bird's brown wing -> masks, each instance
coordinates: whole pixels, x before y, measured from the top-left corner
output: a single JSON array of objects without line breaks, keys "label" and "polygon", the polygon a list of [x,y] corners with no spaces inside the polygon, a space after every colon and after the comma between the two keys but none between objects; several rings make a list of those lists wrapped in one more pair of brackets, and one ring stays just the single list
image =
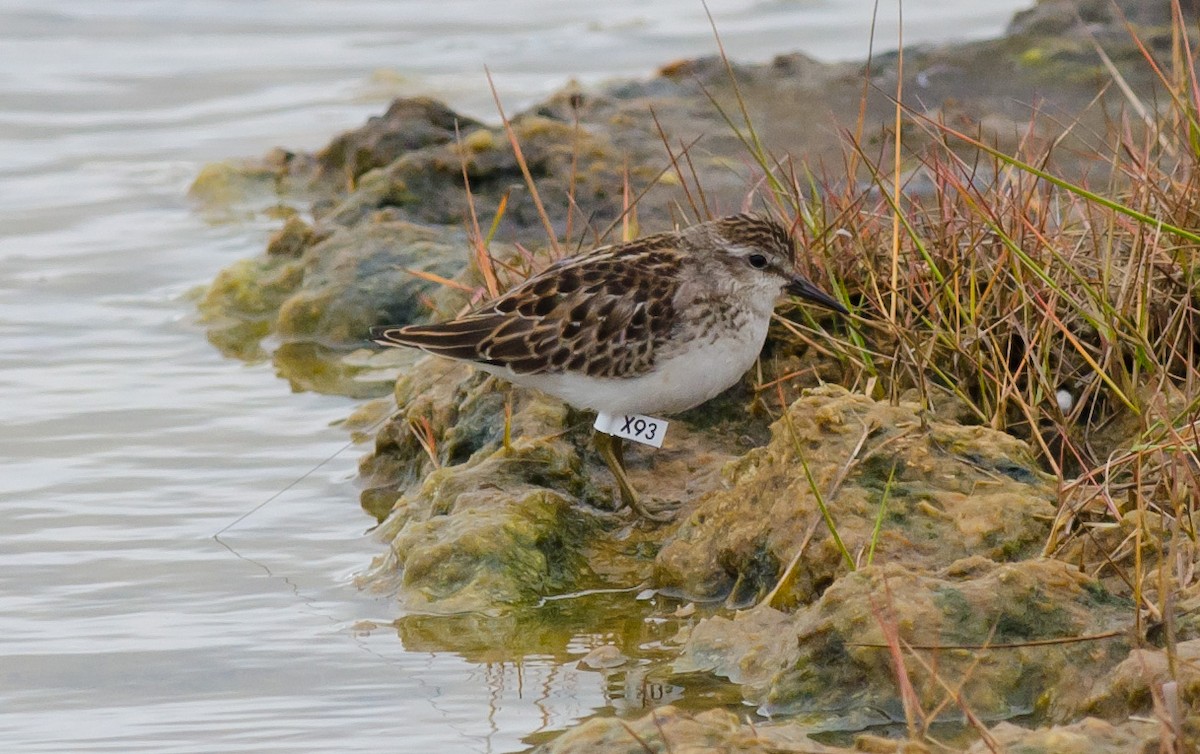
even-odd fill
[{"label": "bird's brown wing", "polygon": [[679,283],[679,258],[673,247],[674,234],[661,234],[559,262],[488,304],[458,319],[435,324],[372,328],[371,336],[378,344],[411,346],[445,357],[507,367],[519,374],[576,372],[599,377],[635,376],[651,369],[657,347],[675,324],[673,298]]}]

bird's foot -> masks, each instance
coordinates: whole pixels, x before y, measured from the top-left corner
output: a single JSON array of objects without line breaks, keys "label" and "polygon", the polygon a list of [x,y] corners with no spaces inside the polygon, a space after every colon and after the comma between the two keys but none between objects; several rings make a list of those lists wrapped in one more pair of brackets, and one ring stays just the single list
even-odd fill
[{"label": "bird's foot", "polygon": [[642,518],[655,523],[667,523],[674,520],[678,512],[680,501],[663,500],[656,498],[637,498],[625,501],[632,510]]},{"label": "bird's foot", "polygon": [[652,506],[635,491],[624,467],[622,450],[623,446],[621,438],[598,432],[594,436],[595,446],[617,482],[619,496],[623,506],[627,506],[644,519],[658,523],[664,523],[673,520],[675,516],[674,508],[679,504],[657,501]]}]

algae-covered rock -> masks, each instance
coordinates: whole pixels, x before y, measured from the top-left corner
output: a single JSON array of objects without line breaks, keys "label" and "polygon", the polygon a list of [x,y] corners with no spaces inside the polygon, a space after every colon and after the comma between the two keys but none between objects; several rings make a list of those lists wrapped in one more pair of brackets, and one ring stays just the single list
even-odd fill
[{"label": "algae-covered rock", "polygon": [[[1111,720],[1120,720],[1133,715],[1144,716],[1153,715],[1163,707],[1164,686],[1173,683],[1173,693],[1181,704],[1192,709],[1194,714],[1200,715],[1200,640],[1190,640],[1175,645],[1170,652],[1159,649],[1135,649],[1110,672],[1096,678],[1094,683],[1084,687],[1089,693],[1079,702],[1075,696],[1070,700],[1076,704],[1058,704],[1055,711],[1056,719],[1068,719],[1078,716],[1081,712]],[[1200,724],[1195,731],[1200,744]]]},{"label": "algae-covered rock", "polygon": [[[391,538],[388,553],[373,564],[374,573],[400,577],[405,601],[410,608],[451,612],[494,609],[500,605],[529,602],[541,596],[578,588],[589,572],[580,547],[593,526],[565,497],[543,490],[530,490],[523,494],[497,494],[482,482],[451,493],[441,490],[435,501],[446,513],[427,517],[396,515],[387,528]],[[512,461],[520,463],[537,461],[519,454]],[[494,469],[483,467],[481,477],[491,473]]]},{"label": "algae-covered rock", "polygon": [[[465,605],[512,605],[588,586],[631,589],[647,581],[660,543],[672,527],[643,526],[627,511],[614,515],[611,477],[590,446],[592,419],[537,391],[518,389],[452,361],[427,356],[406,372],[396,384],[397,414],[377,432],[375,450],[359,467],[366,484],[362,505],[385,521],[378,530],[390,549],[364,577],[364,584],[396,591],[403,602],[446,612]],[[741,449],[742,434],[720,431],[737,423],[735,405],[744,405],[746,395],[736,389],[730,394],[726,417],[714,419],[703,431],[675,423],[661,451],[631,450],[626,459],[635,485],[647,495],[687,503],[720,484],[718,469]]]},{"label": "algae-covered rock", "polygon": [[[1006,722],[998,724],[988,732],[989,740],[980,740],[970,747],[966,754],[988,754],[998,751],[1026,754],[1149,754],[1163,750],[1160,746],[1163,730],[1159,723],[1145,720],[1132,720],[1116,725],[1093,718],[1086,718],[1078,722],[1068,725],[1040,728],[1032,730]],[[1177,749],[1184,752],[1190,749]]]},{"label": "algae-covered rock", "polygon": [[[1116,34],[1127,23],[1150,27],[1167,27],[1171,22],[1172,2],[1150,2],[1126,0],[1119,2],[1108,0],[1039,0],[1033,7],[1018,11],[1008,26],[1008,34],[1029,37],[1069,35],[1084,38],[1094,38],[1097,33]],[[1195,9],[1187,3],[1180,3],[1181,10],[1189,16],[1195,14]]]},{"label": "algae-covered rock", "polygon": [[1001,565],[976,557],[930,575],[897,564],[877,565],[838,578],[816,602],[789,615],[764,605],[731,617],[716,616],[700,622],[693,630],[675,667],[680,672],[709,671],[741,684],[747,699],[768,714],[819,714],[824,727],[851,729],[905,719],[889,637],[894,632],[904,657],[904,671],[924,710],[943,703],[948,688],[954,688],[964,706],[985,720],[1031,713],[1050,705],[1062,686],[1076,686],[1117,663],[1128,649],[1121,635],[1077,643],[1076,638],[1109,633],[1128,619],[1129,608],[1103,592],[1095,582],[1060,562],[1041,559]]},{"label": "algae-covered rock", "polygon": [[662,588],[696,599],[726,599],[737,605],[754,603],[775,586],[788,563],[799,556],[798,569],[775,596],[775,604],[809,603],[848,566],[825,521],[818,501],[827,507],[832,523],[849,553],[860,563],[872,546],[874,562],[902,562],[915,569],[936,570],[973,554],[1006,561],[1038,553],[1053,516],[1055,491],[1022,442],[997,431],[942,422],[921,416],[914,404],[889,405],[830,386],[811,391],[788,407],[788,416],[772,424],[770,444],[751,451],[725,468],[730,488],[712,493],[692,507],[677,532],[667,539],[656,561],[656,581]]},{"label": "algae-covered rock", "polygon": [[214,218],[256,210],[277,207],[288,193],[295,192],[304,181],[295,179],[313,164],[310,157],[281,149],[274,149],[258,160],[242,160],[213,163],[204,166],[189,188],[188,196],[207,217]]},{"label": "algae-covered rock", "polygon": [[[441,612],[511,606],[586,587],[631,588],[647,582],[658,545],[670,527],[643,526],[627,511],[614,515],[611,479],[597,455],[590,450],[590,419],[535,391],[513,389],[504,382],[472,371],[469,366],[429,357],[405,374],[396,384],[397,414],[377,433],[375,451],[359,468],[367,484],[362,504],[385,519],[376,533],[388,543],[388,550],[363,577],[363,585],[396,592],[403,603]],[[688,489],[706,490],[720,482],[713,470],[733,456],[720,446],[729,440],[675,427],[663,454],[629,455],[634,481],[643,490],[686,502]]]},{"label": "algae-covered rock", "polygon": [[[461,144],[455,142],[409,151],[377,169],[363,173],[353,188],[322,217],[330,222],[346,225],[356,224],[385,208],[415,222],[439,225],[459,225],[469,219],[472,205],[477,218],[495,217],[503,204],[500,229],[501,237],[543,247],[547,242],[538,207],[526,185],[521,165],[503,128],[473,130]],[[627,178],[644,193],[637,209],[641,218],[656,228],[665,227],[670,217],[665,213],[666,197],[675,190],[658,186],[661,165],[649,143],[618,146],[603,128],[577,128],[568,121],[528,112],[511,122],[525,163],[534,179],[557,237],[565,233],[567,213],[574,212],[572,204],[589,207],[589,223],[599,231],[622,216],[624,198],[621,188]]]},{"label": "algae-covered rock", "polygon": [[266,356],[260,342],[271,333],[280,306],[303,280],[303,266],[299,261],[281,256],[266,256],[238,261],[221,271],[209,287],[200,303],[201,318],[207,328],[209,341],[225,355],[248,360],[257,360]]},{"label": "algae-covered rock", "polygon": [[[360,464],[360,474],[367,483],[367,492],[382,499],[390,496],[389,511],[404,492],[417,493],[434,472],[449,480],[459,471],[474,467],[468,462],[478,463],[500,449],[506,430],[514,438],[532,441],[545,437],[553,438],[552,446],[559,454],[559,469],[576,469],[571,474],[576,483],[584,480],[576,457],[567,458],[570,452],[562,438],[569,416],[564,404],[533,391],[511,390],[505,382],[489,377],[460,362],[424,356],[401,376],[394,386],[396,413],[376,433],[375,451]],[[527,468],[530,479],[536,479],[537,469]],[[563,481],[565,488],[579,490],[575,484]],[[506,405],[511,407],[511,417],[506,419]]]},{"label": "algae-covered rock", "polygon": [[281,374],[299,387],[354,394],[362,392],[353,380],[360,366],[339,361],[346,352],[365,343],[370,325],[422,321],[434,313],[435,300],[448,308],[464,300],[457,292],[419,275],[423,272],[450,278],[463,269],[468,254],[466,237],[461,232],[423,227],[400,221],[382,221],[320,233],[293,216],[273,238],[264,257],[241,261],[222,271],[204,295],[200,307],[211,341],[227,354],[243,358],[262,358],[261,340],[273,334],[278,342],[274,360]]},{"label": "algae-covered rock", "polygon": [[444,290],[443,286],[416,275],[413,271],[453,277],[465,264],[468,247],[465,235],[399,222],[379,222],[347,229],[338,229],[304,255],[304,277],[297,289],[281,304],[276,324],[277,335],[285,342],[308,341],[336,347],[364,342],[370,325],[384,323],[407,323],[421,320],[430,314],[430,307],[422,301]]},{"label": "algae-covered rock", "polygon": [[[593,718],[570,730],[549,743],[534,749],[535,754],[644,754],[648,752],[680,754],[708,754],[712,752],[726,752],[733,754],[852,754],[850,749],[822,745],[808,738],[800,727],[783,725],[746,725],[730,712],[718,709],[695,713],[689,713],[668,705],[657,708],[641,718],[630,720],[607,717]],[[898,746],[893,752],[916,754],[924,749],[905,749]]]},{"label": "algae-covered rock", "polygon": [[[394,590],[407,605],[442,612],[489,609],[530,602],[544,596],[579,589],[593,577],[585,555],[601,524],[601,512],[585,503],[606,503],[586,475],[579,452],[566,434],[568,411],[565,405],[534,392],[512,391],[495,379],[473,373],[464,365],[428,358],[397,384],[398,415],[377,435],[375,454],[364,462],[363,471],[372,484],[367,496],[382,508],[386,500],[388,516],[377,532],[390,546],[361,580],[372,588]],[[511,400],[510,443],[505,447],[506,403]]]},{"label": "algae-covered rock", "polygon": [[475,120],[455,112],[442,103],[423,97],[395,99],[382,115],[371,117],[362,127],[340,134],[316,155],[319,179],[346,181],[345,185],[352,186],[357,178],[368,171],[388,164],[407,152],[455,141],[456,129],[466,134],[479,125]]}]

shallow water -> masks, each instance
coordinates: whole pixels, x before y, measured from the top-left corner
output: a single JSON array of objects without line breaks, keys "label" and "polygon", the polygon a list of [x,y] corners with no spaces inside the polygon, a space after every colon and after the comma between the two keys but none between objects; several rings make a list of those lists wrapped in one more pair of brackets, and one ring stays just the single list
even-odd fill
[{"label": "shallow water", "polygon": [[[261,154],[271,147],[316,148],[336,131],[355,126],[397,94],[431,93],[478,117],[492,112],[481,65],[489,64],[511,111],[577,76],[584,81],[646,73],[670,59],[714,51],[698,1],[606,4],[515,2],[499,15],[491,3],[298,0],[284,3],[0,0],[0,492],[0,746],[5,752],[514,751],[600,709],[628,710],[685,692],[579,670],[572,661],[609,639],[653,644],[654,636],[628,627],[593,634],[565,608],[529,645],[488,647],[498,625],[400,615],[392,600],[358,592],[352,578],[378,550],[352,484],[358,449],[347,449],[256,512],[254,508],[342,449],[348,439],[335,424],[355,407],[345,399],[290,392],[268,367],[224,360],[206,343],[187,293],[230,262],[260,252],[274,221],[254,216],[208,223],[184,201],[187,184],[206,161]],[[711,2],[730,54],[754,60],[797,48],[825,58],[854,58],[866,53],[869,3],[853,0]],[[949,19],[939,0],[905,2],[907,41],[998,34],[1018,1],[977,0],[956,4]],[[214,532],[251,513],[216,542]],[[363,620],[387,627],[365,632]]]}]

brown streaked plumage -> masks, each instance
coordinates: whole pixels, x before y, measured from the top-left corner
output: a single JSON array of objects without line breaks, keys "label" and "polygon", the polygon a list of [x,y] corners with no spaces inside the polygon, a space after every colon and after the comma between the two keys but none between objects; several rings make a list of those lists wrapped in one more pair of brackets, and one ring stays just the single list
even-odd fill
[{"label": "brown streaked plumage", "polygon": [[[576,406],[616,414],[675,413],[700,404],[735,383],[754,362],[762,346],[776,298],[784,291],[845,314],[843,306],[794,271],[794,245],[788,230],[772,220],[744,213],[607,247],[559,261],[508,292],[457,319],[434,324],[372,327],[371,338],[382,345],[415,347],[436,355],[466,361],[520,385],[540,389]],[[621,467],[619,439],[614,450],[598,436],[602,454],[619,481],[623,500],[647,517],[653,517],[638,501]]]},{"label": "brown streaked plumage", "polygon": [[653,368],[655,352],[670,335],[675,322],[674,297],[679,281],[681,262],[674,233],[662,233],[621,245],[602,247],[584,255],[563,259],[478,309],[455,320],[435,324],[371,328],[372,339],[384,345],[409,345],[441,356],[512,369],[515,374],[578,373],[605,379],[641,375]]}]

